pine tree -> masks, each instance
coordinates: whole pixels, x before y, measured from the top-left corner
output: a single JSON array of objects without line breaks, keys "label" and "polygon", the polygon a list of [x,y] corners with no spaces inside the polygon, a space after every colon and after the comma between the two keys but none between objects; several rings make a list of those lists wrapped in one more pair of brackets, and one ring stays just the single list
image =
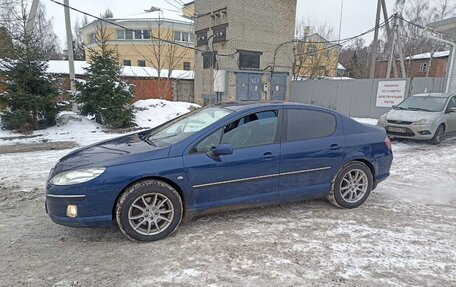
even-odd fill
[{"label": "pine tree", "polygon": [[15,130],[26,133],[30,131],[49,127],[55,125],[57,115],[60,109],[55,98],[59,95],[59,89],[52,79],[46,74],[47,66],[47,62],[42,61],[43,57],[42,53],[35,49],[23,47],[15,47],[14,52],[14,60],[10,59],[4,59],[0,71],[3,77],[2,85],[5,89],[4,93],[0,94],[0,103],[7,107],[0,114],[2,121],[2,128],[10,130]]},{"label": "pine tree", "polygon": [[98,47],[90,50],[89,53],[91,64],[86,70],[87,80],[76,82],[76,87],[78,91],[75,95],[75,100],[79,105],[79,111],[81,115],[88,116],[94,116],[97,122],[111,128],[123,128],[132,126],[134,118],[133,107],[129,104],[133,97],[133,86],[128,84],[120,79],[121,67],[118,63],[118,57],[116,51],[107,47],[107,38],[103,27],[97,28],[97,35]]}]

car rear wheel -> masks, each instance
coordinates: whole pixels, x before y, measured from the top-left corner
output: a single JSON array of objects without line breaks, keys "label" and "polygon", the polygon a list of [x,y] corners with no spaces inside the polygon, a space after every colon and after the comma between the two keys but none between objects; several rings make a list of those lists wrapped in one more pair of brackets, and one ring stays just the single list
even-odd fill
[{"label": "car rear wheel", "polygon": [[183,207],[181,199],[176,190],[169,185],[163,182],[155,180],[146,180],[138,183],[128,188],[119,199],[116,208],[116,219],[121,231],[131,240],[145,241],[152,242],[166,237],[176,230],[182,219]]},{"label": "car rear wheel", "polygon": [[329,196],[329,200],[335,205],[342,208],[356,208],[363,204],[369,196],[373,186],[373,176],[371,170],[363,162],[352,162],[341,169],[335,179],[333,190]]},{"label": "car rear wheel", "polygon": [[440,125],[437,129],[435,133],[433,138],[431,139],[430,143],[434,145],[439,145],[442,141],[444,137],[445,131],[445,129],[443,125]]}]

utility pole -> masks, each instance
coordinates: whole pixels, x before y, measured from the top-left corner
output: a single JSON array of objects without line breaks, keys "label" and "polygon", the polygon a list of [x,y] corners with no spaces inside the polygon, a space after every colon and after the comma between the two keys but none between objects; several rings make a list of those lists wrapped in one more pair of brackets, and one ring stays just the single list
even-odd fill
[{"label": "utility pole", "polygon": [[70,79],[70,83],[71,91],[75,91],[74,83],[75,77],[74,57],[73,50],[73,45],[72,30],[71,25],[69,4],[69,0],[64,0],[64,5],[65,21],[66,29],[67,45],[67,49],[69,65]]},{"label": "utility pole", "polygon": [[378,0],[376,18],[375,31],[371,56],[370,77],[372,80],[375,76],[375,71],[377,55],[378,42],[380,25],[381,10],[382,4],[382,0]]},{"label": "utility pole", "polygon": [[[394,53],[394,47],[395,43],[394,42],[395,40],[394,31],[392,31],[390,26],[388,14],[387,10],[386,1],[382,0],[382,6],[383,14],[385,22],[385,26],[387,34],[388,41],[393,48],[392,49],[392,53]],[[394,65],[393,68],[394,73],[394,77],[396,78],[398,77],[398,73],[396,65]],[[389,67],[388,70],[386,77],[390,79],[391,70]],[[394,19],[396,19],[396,15],[394,15]],[[391,54],[390,57],[391,59]]]},{"label": "utility pole", "polygon": [[402,30],[401,21],[402,16],[400,12],[398,14],[398,18],[399,24],[398,24],[396,29],[398,44],[398,50],[400,58],[401,70],[402,78],[406,78],[405,61],[405,59],[403,49],[403,45],[401,33]]},{"label": "utility pole", "polygon": [[[394,15],[393,34],[390,36],[392,37],[391,46],[391,50],[390,52],[388,64],[386,78],[390,79],[391,72],[393,65],[394,55],[395,51],[396,39],[397,32],[396,34],[397,28],[397,16],[396,14]],[[394,64],[394,74],[395,78],[398,78],[397,69],[395,62]]]},{"label": "utility pole", "polygon": [[342,24],[343,18],[343,14],[344,0],[342,0],[341,3],[340,20],[339,27],[338,40],[338,44],[340,44],[341,38]]},{"label": "utility pole", "polygon": [[34,26],[37,13],[39,5],[39,0],[33,0],[26,26],[26,35],[31,35],[33,31]]}]

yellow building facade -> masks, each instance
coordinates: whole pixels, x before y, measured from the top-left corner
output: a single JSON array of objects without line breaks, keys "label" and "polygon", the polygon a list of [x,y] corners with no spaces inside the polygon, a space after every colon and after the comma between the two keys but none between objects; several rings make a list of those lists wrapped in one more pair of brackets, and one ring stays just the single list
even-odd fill
[{"label": "yellow building facade", "polygon": [[164,13],[160,10],[152,13],[145,13],[134,18],[120,18],[106,19],[110,23],[97,20],[87,25],[81,29],[84,36],[85,50],[87,57],[87,62],[90,62],[90,49],[97,49],[100,36],[100,29],[103,29],[104,34],[107,39],[108,48],[114,48],[118,53],[119,59],[119,63],[128,66],[141,66],[164,70],[193,70],[195,54],[193,48],[195,44],[192,20],[174,13]]},{"label": "yellow building facade", "polygon": [[338,64],[339,54],[341,46],[333,42],[329,42],[318,34],[317,33],[307,36],[303,39],[298,41],[295,46],[295,54],[294,69],[293,67],[295,77],[308,78],[312,79],[316,78],[331,77],[336,77]]}]

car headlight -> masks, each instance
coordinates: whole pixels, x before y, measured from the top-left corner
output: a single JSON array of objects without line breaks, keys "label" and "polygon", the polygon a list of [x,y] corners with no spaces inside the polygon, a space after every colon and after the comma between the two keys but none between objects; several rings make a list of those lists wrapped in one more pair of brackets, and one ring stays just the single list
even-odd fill
[{"label": "car headlight", "polygon": [[388,115],[386,114],[382,114],[384,115],[380,116],[379,121],[378,119],[379,123],[386,123],[387,121],[386,117]]},{"label": "car headlight", "polygon": [[416,125],[432,125],[434,123],[435,119],[423,119],[414,123]]},{"label": "car headlight", "polygon": [[71,185],[83,183],[91,180],[101,175],[107,168],[102,167],[97,168],[92,168],[73,170],[68,171],[60,173],[56,175],[51,178],[50,183],[54,185],[58,185],[62,186],[67,185]]}]

